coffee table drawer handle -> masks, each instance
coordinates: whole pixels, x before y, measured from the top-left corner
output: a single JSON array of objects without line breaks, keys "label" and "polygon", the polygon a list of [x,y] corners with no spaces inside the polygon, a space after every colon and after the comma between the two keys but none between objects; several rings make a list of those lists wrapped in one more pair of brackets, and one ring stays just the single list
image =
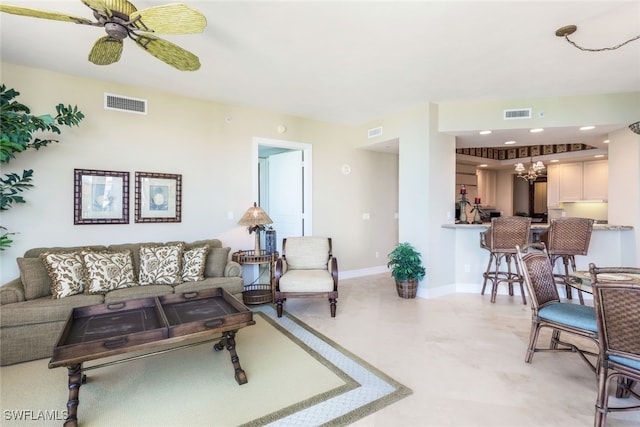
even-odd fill
[{"label": "coffee table drawer handle", "polygon": [[103,345],[108,349],[113,349],[121,347],[127,343],[127,337],[123,337],[116,340],[110,341],[105,341]]},{"label": "coffee table drawer handle", "polygon": [[107,307],[110,310],[118,310],[123,308],[127,305],[126,304],[125,302],[118,302],[120,303],[116,303],[108,304]]},{"label": "coffee table drawer handle", "polygon": [[211,320],[204,323],[205,327],[210,328],[212,328],[220,326],[224,324],[224,320],[222,319],[214,319],[216,320]]},{"label": "coffee table drawer handle", "polygon": [[198,296],[198,292],[192,292],[188,293],[184,293],[183,296],[185,299],[189,299],[194,298]]}]

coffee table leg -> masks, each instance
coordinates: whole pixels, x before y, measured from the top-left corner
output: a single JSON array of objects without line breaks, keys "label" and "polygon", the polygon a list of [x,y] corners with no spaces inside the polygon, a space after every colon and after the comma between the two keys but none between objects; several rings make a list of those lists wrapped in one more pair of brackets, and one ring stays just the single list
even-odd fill
[{"label": "coffee table leg", "polygon": [[82,384],[86,379],[82,372],[82,364],[68,365],[68,380],[69,396],[67,404],[67,417],[64,423],[64,426],[77,427],[77,409],[79,402],[79,390]]},{"label": "coffee table leg", "polygon": [[235,337],[236,331],[229,331],[225,332],[221,341],[214,345],[214,349],[218,351],[222,350],[226,345],[226,347],[230,354],[232,363],[234,367],[235,373],[235,378],[239,386],[248,382],[247,377],[244,371],[241,367],[239,362],[239,358],[235,349]]}]

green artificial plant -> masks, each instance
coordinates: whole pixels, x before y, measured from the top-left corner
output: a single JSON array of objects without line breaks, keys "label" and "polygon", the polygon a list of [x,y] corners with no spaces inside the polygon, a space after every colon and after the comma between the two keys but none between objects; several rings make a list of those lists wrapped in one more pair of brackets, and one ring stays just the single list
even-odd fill
[{"label": "green artificial plant", "polygon": [[[34,132],[50,132],[56,134],[61,134],[60,126],[78,126],[84,115],[76,106],[57,104],[56,109],[56,117],[48,114],[38,116],[32,115],[29,108],[15,99],[21,94],[13,89],[7,89],[3,83],[0,87],[0,164],[6,164],[18,154],[29,149],[37,150],[50,144],[59,141],[55,139],[34,137]],[[15,204],[26,202],[21,193],[32,187],[33,169],[22,170],[22,175],[15,173],[8,173],[0,177],[0,211],[6,211]],[[6,227],[0,225],[0,252],[12,244],[11,236],[15,234],[8,231]]]},{"label": "green artificial plant", "polygon": [[399,244],[393,251],[388,254],[389,261],[387,266],[392,269],[392,275],[396,281],[416,280],[421,281],[426,273],[426,271],[422,264],[421,255],[411,244],[405,242]]}]

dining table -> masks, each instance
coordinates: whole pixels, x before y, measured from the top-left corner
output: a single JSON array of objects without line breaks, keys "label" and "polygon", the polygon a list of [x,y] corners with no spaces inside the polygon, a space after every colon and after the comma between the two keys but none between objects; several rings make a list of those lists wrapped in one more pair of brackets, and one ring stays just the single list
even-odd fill
[{"label": "dining table", "polygon": [[[571,273],[565,282],[570,286],[581,291],[591,294],[593,293],[591,276],[589,271],[585,270],[579,270]],[[640,274],[630,273],[600,273],[598,276],[599,281],[608,283],[615,282],[625,283],[631,281],[640,281]]]}]

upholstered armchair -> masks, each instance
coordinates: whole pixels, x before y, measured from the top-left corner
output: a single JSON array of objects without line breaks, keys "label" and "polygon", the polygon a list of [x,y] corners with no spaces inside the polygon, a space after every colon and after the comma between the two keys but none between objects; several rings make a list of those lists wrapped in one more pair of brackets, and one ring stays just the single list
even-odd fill
[{"label": "upholstered armchair", "polygon": [[276,261],[275,274],[275,291],[274,300],[276,305],[278,318],[282,316],[283,304],[287,298],[308,297],[327,297],[330,305],[331,317],[335,317],[338,294],[338,271],[337,260],[332,254],[332,239],[326,237],[304,236],[302,237],[291,237],[283,239],[282,250],[282,256]]}]

